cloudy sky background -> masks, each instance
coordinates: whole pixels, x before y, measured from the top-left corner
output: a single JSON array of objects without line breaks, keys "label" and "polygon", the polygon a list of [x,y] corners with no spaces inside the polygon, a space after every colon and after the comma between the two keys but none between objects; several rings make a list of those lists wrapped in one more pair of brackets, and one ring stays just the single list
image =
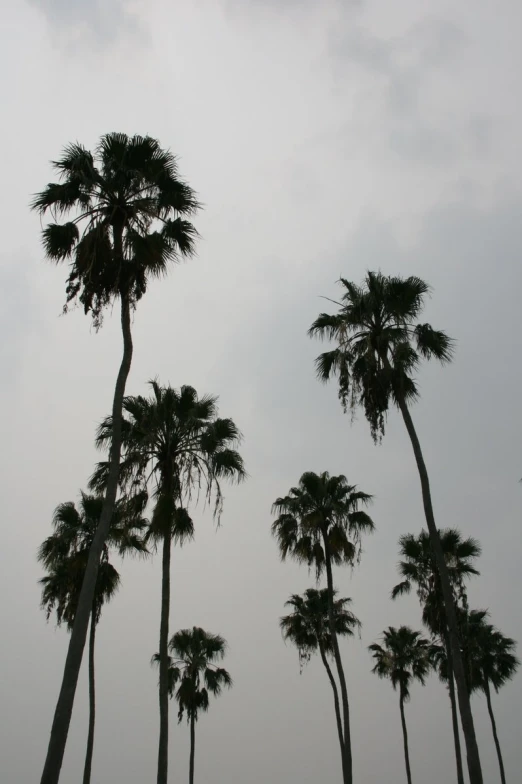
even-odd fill
[{"label": "cloudy sky background", "polygon": [[[204,509],[196,510],[197,541],[174,553],[171,630],[195,624],[227,637],[234,689],[212,704],[197,728],[196,776],[204,784],[341,781],[330,686],[318,661],[299,674],[297,653],[282,642],[277,623],[287,596],[313,584],[305,569],[281,563],[270,535],[270,504],[307,470],[342,473],[376,498],[372,511],[378,531],[365,542],[361,567],[337,572],[336,583],[363,622],[362,639],[342,645],[351,699],[355,777],[358,784],[405,780],[397,694],[371,674],[367,647],[389,624],[421,624],[415,598],[391,603],[400,533],[420,531],[423,523],[419,485],[409,441],[395,412],[382,447],[375,447],[361,416],[352,427],[339,408],[334,387],[321,387],[314,378],[313,360],[321,347],[305,338],[308,326],[325,304],[319,295],[334,296],[339,274],[359,281],[367,268],[426,278],[435,289],[426,317],[458,339],[456,361],[448,369],[423,368],[420,378],[422,399],[413,412],[431,474],[437,521],[480,539],[484,552],[469,592],[471,607],[487,607],[503,632],[520,640],[521,380],[521,111],[519,106],[521,5],[516,1],[328,0],[198,0],[125,2],[118,0],[9,0],[2,6],[2,242],[0,251],[2,410],[3,545],[1,550],[2,642],[0,649],[0,768],[4,782],[39,781],[67,645],[67,633],[47,624],[39,606],[37,546],[49,532],[54,506],[77,497],[97,458],[92,443],[96,424],[108,412],[121,348],[116,312],[97,335],[79,311],[62,318],[65,271],[43,264],[38,219],[28,211],[29,197],[51,179],[49,162],[69,140],[92,147],[104,132],[149,133],[179,155],[181,171],[204,201],[198,258],[151,286],[134,319],[135,357],[127,391],[140,394],[150,377],[220,395],[220,413],[234,417],[245,435],[243,451],[251,478],[243,487],[228,489],[222,527],[218,532]],[[97,669],[98,705],[93,784],[111,781],[139,784],[155,780],[158,716],[155,672],[147,664],[158,645],[160,561],[147,563],[123,563],[121,592],[105,610],[98,632]],[[413,776],[421,784],[455,780],[449,699],[434,677],[426,688],[414,687],[408,710]],[[508,778],[514,781],[521,767],[520,676],[493,699]],[[61,781],[76,784],[83,761],[87,728],[86,676],[82,671]],[[486,782],[498,781],[498,768],[484,699],[472,701]],[[188,735],[171,708],[170,781],[181,784],[188,776]]]}]

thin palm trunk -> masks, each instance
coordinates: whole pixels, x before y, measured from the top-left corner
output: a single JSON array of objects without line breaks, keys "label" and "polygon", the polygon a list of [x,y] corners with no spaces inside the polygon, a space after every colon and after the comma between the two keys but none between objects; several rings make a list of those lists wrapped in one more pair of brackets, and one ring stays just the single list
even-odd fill
[{"label": "thin palm trunk", "polygon": [[[463,731],[465,737],[470,784],[483,784],[483,779],[468,690],[466,683],[465,672],[460,649],[456,610],[448,572],[434,516],[428,474],[419,441],[404,395],[398,389],[397,400],[413,449],[420,478],[425,516],[441,585],[447,621],[449,637]],[[391,369],[389,362],[386,358],[386,366]]]},{"label": "thin palm trunk", "polygon": [[96,610],[95,603],[93,603],[91,614],[89,648],[89,660],[88,664],[89,676],[89,719],[88,736],[83,778],[83,784],[90,784],[91,776],[94,742],[95,720],[95,662],[94,658],[96,625]]},{"label": "thin palm trunk", "polygon": [[343,717],[344,732],[343,735],[344,740],[343,751],[343,774],[344,784],[352,784],[352,761],[349,708],[347,689],[345,676],[341,658],[335,626],[334,613],[334,592],[330,548],[327,534],[323,533],[324,546],[325,550],[325,562],[327,578],[329,626],[332,642],[333,652],[340,683]]},{"label": "thin palm trunk", "polygon": [[446,649],[446,655],[448,671],[448,687],[451,705],[453,731],[457,772],[458,784],[464,784],[464,779],[460,738],[455,690],[453,666],[452,661],[452,656],[447,629],[445,629],[444,636],[444,641]]},{"label": "thin palm trunk", "polygon": [[404,697],[401,692],[400,699],[400,710],[402,727],[403,735],[404,749],[407,780],[408,784],[412,784],[411,772],[409,755],[408,740],[407,730],[405,718],[404,707]]},{"label": "thin palm trunk", "polygon": [[[133,350],[130,317],[130,303],[128,298],[122,291],[121,296],[121,323],[123,338],[123,354],[114,392],[112,411],[113,432],[111,445],[107,486],[99,523],[90,550],[69,644],[59,696],[55,710],[46,759],[41,779],[41,784],[58,784],[73,708],[76,689],[88,630],[92,604],[95,592],[100,559],[107,536],[109,532],[117,494],[121,446],[122,408],[126,384],[131,365]],[[115,253],[118,240],[115,235]]]},{"label": "thin palm trunk", "polygon": [[320,644],[319,649],[322,661],[328,675],[332,688],[334,696],[334,703],[337,729],[340,745],[343,768],[344,770],[344,745],[343,732],[339,701],[337,685],[331,669],[325,654],[324,647]]},{"label": "thin palm trunk", "polygon": [[506,784],[505,770],[498,736],[497,731],[496,724],[492,708],[489,681],[485,678],[484,686],[484,690],[486,697],[488,709],[492,727],[493,735],[500,769],[501,783]]},{"label": "thin palm trunk", "polygon": [[190,749],[189,772],[189,784],[194,784],[194,773],[195,751],[195,718],[192,713],[190,721]]},{"label": "thin palm trunk", "polygon": [[171,554],[171,540],[170,529],[165,534],[163,542],[161,603],[160,637],[159,646],[159,701],[160,723],[158,759],[157,784],[167,784],[168,768],[169,704],[169,666],[168,643],[170,604],[170,576]]}]

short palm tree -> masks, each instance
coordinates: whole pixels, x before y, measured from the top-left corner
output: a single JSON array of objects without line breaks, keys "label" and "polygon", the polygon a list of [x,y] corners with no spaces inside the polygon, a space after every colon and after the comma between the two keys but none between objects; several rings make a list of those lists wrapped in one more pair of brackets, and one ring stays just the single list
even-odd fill
[{"label": "short palm tree", "polygon": [[[464,784],[464,778],[461,752],[452,660],[444,600],[430,536],[425,530],[418,535],[407,534],[400,537],[399,542],[400,561],[397,568],[403,580],[392,590],[392,599],[409,593],[414,587],[423,609],[423,621],[434,639],[440,639],[444,648],[446,660],[450,662],[449,669],[451,676],[447,679],[451,708],[458,783]],[[467,605],[465,581],[469,577],[479,575],[473,563],[482,551],[479,544],[474,538],[464,538],[457,529],[448,528],[439,530],[439,536],[458,613]]]},{"label": "short palm tree", "polygon": [[[217,417],[217,399],[210,395],[199,397],[193,387],[185,386],[178,390],[151,381],[151,397],[125,397],[123,408],[121,481],[128,489],[152,486],[155,504],[147,539],[162,544],[162,583],[159,655],[160,659],[159,692],[160,724],[157,784],[166,784],[168,769],[168,639],[169,634],[171,545],[173,541],[181,545],[194,535],[193,522],[186,507],[194,493],[204,486],[208,498],[215,497],[214,513],[220,515],[222,503],[221,481],[225,479],[241,481],[246,475],[243,462],[235,447],[240,443],[241,435],[234,421]],[[111,443],[114,420],[110,416],[99,427],[97,445],[103,447]],[[91,486],[102,489],[107,481],[108,465],[101,462],[91,481]]]},{"label": "short palm tree", "polygon": [[408,784],[412,784],[407,731],[404,709],[404,704],[410,700],[410,686],[413,680],[418,680],[423,686],[431,667],[429,654],[430,648],[428,641],[423,638],[420,633],[407,626],[402,626],[398,628],[390,627],[383,632],[383,645],[375,643],[368,647],[376,663],[372,671],[380,677],[390,679],[393,687],[399,690],[401,722],[402,726],[407,780]]},{"label": "short palm tree", "polygon": [[[221,636],[210,634],[198,626],[191,629],[183,629],[174,634],[169,643],[169,680],[169,695],[175,697],[178,703],[178,721],[181,722],[185,714],[190,728],[189,784],[194,784],[195,738],[195,727],[199,713],[208,711],[210,694],[216,697],[220,695],[224,687],[230,688],[232,684],[231,676],[226,669],[217,666],[216,663],[224,658],[228,644]],[[159,654],[155,654],[152,662],[160,664]]]},{"label": "short palm tree", "polygon": [[312,472],[307,472],[301,476],[298,487],[291,488],[288,495],[277,499],[273,505],[273,513],[278,515],[272,526],[272,532],[278,542],[282,560],[290,557],[315,569],[317,580],[326,570],[328,595],[329,623],[334,658],[340,683],[343,723],[343,775],[345,784],[352,784],[352,759],[348,694],[335,625],[334,587],[332,565],[353,564],[359,560],[361,552],[361,535],[374,531],[374,523],[370,517],[361,507],[371,502],[371,496],[350,485],[344,476],[330,476],[327,471],[319,475]]},{"label": "short palm tree", "polygon": [[[481,691],[485,693],[499,765],[502,784],[506,784],[506,776],[495,719],[492,707],[490,683],[497,693],[501,687],[514,677],[520,663],[516,655],[516,644],[514,640],[505,636],[494,626],[488,622],[488,612],[483,610],[464,610],[459,614],[461,642],[470,692]],[[448,677],[447,658],[438,649],[436,653],[439,674],[445,681]]]},{"label": "short palm tree", "polygon": [[[334,655],[329,623],[328,589],[309,588],[301,595],[293,594],[285,605],[292,608],[291,614],[284,616],[280,619],[280,626],[285,640],[290,640],[298,649],[301,668],[308,662],[313,654],[319,652],[323,664],[326,670],[333,692],[336,721],[342,757],[344,753],[343,729],[337,684],[327,657]],[[351,603],[351,598],[336,598],[337,593],[334,589],[334,623],[337,636],[353,636],[356,630],[360,630],[362,624],[348,608]]]},{"label": "short palm tree", "polygon": [[[48,619],[54,611],[58,625],[65,623],[69,632],[73,626],[90,547],[96,531],[103,504],[103,498],[82,493],[78,509],[73,502],[62,503],[56,508],[53,519],[54,532],[40,545],[38,557],[48,573],[39,581],[42,587],[42,606],[46,611]],[[120,585],[120,575],[109,559],[111,549],[115,549],[122,557],[130,553],[143,555],[147,552],[142,537],[147,521],[142,518],[140,505],[135,497],[132,503],[125,500],[118,501],[104,548],[98,573],[95,593],[91,609],[89,648],[89,718],[88,739],[82,784],[90,784],[91,777],[95,724],[95,634],[103,606],[113,597]]]},{"label": "short palm tree", "polygon": [[51,183],[34,198],[32,206],[42,215],[50,214],[52,221],[43,230],[43,244],[47,256],[51,261],[70,265],[66,288],[66,306],[78,299],[86,313],[91,312],[96,328],[100,325],[104,308],[120,298],[123,354],[115,386],[112,409],[114,428],[110,457],[110,474],[105,495],[105,502],[87,566],[69,645],[60,692],[55,712],[41,784],[57,784],[59,779],[96,584],[97,572],[110,525],[117,493],[122,404],[132,358],[131,311],[145,292],[150,278],[164,276],[170,262],[192,255],[196,231],[186,219],[199,207],[194,193],[179,177],[175,157],[152,138],[111,133],[102,137],[94,154],[79,144],[71,144],[65,148],[60,159],[53,164],[60,182]]},{"label": "short palm tree", "polygon": [[431,325],[419,321],[429,289],[425,282],[414,276],[406,278],[386,276],[379,272],[368,272],[362,287],[342,278],[343,295],[336,314],[321,313],[309,330],[309,335],[334,340],[337,346],[319,356],[316,363],[319,378],[326,382],[333,376],[338,377],[340,398],[344,408],[362,406],[376,442],[383,436],[388,409],[392,403],[399,408],[411,441],[420,478],[425,516],[439,574],[445,606],[462,722],[466,743],[470,784],[482,784],[483,780],[469,696],[466,687],[463,661],[460,655],[456,611],[448,574],[434,516],[428,472],[409,408],[419,395],[414,375],[422,359],[436,359],[444,364],[452,360],[453,342],[444,332],[433,329]]}]

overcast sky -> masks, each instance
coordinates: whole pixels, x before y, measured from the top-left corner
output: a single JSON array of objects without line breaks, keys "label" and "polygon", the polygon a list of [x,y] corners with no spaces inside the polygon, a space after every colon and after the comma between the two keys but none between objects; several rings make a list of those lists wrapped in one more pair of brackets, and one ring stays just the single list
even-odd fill
[{"label": "overcast sky", "polygon": [[[287,596],[314,584],[305,568],[280,563],[270,531],[272,501],[296,483],[303,470],[339,472],[376,497],[372,512],[378,531],[365,541],[361,567],[336,571],[335,582],[363,623],[362,639],[342,644],[351,704],[355,783],[405,781],[398,695],[372,675],[367,647],[389,624],[421,624],[416,598],[391,602],[389,593],[396,580],[397,538],[424,526],[419,484],[408,437],[394,411],[382,447],[375,447],[362,416],[354,424],[340,411],[334,386],[322,387],[314,378],[313,359],[320,350],[305,334],[340,275],[359,281],[367,268],[425,278],[435,289],[425,317],[458,340],[455,362],[450,368],[423,368],[419,377],[422,399],[413,412],[430,472],[438,526],[455,526],[482,542],[481,575],[468,586],[471,607],[487,608],[503,633],[522,640],[520,548],[522,485],[520,398],[521,381],[522,115],[520,105],[522,5],[516,0],[338,0],[137,0],[6,0],[2,7],[1,85],[3,170],[0,286],[1,308],[3,543],[1,550],[0,771],[5,784],[39,781],[66,651],[67,633],[47,623],[39,607],[37,546],[49,532],[54,506],[76,498],[94,467],[94,427],[109,411],[121,347],[116,312],[97,335],[79,311],[60,318],[66,272],[43,263],[39,219],[28,211],[29,196],[51,180],[50,162],[70,140],[92,147],[103,132],[149,133],[180,156],[180,170],[206,205],[196,222],[202,237],[197,258],[151,286],[134,319],[135,354],[127,392],[143,393],[150,377],[219,395],[221,415],[234,417],[243,432],[249,482],[227,491],[221,530],[202,509],[194,510],[197,539],[173,555],[171,631],[196,624],[225,637],[231,646],[226,662],[236,685],[212,705],[197,727],[196,778],[204,784],[312,784],[342,781],[330,686],[318,661],[299,673],[297,652],[282,642],[277,623]],[[160,559],[122,564],[122,591],[105,610],[98,631],[97,665],[98,707],[92,784],[154,782],[158,731],[156,674],[148,665],[159,635]],[[425,689],[415,685],[408,710],[413,778],[419,784],[456,781],[449,698],[434,677]],[[515,782],[521,768],[521,676],[493,698],[508,780]],[[78,784],[87,731],[87,682],[82,670],[61,781]],[[498,768],[484,699],[472,699],[486,783],[498,781]],[[171,709],[170,782],[180,784],[188,778],[188,734]]]}]

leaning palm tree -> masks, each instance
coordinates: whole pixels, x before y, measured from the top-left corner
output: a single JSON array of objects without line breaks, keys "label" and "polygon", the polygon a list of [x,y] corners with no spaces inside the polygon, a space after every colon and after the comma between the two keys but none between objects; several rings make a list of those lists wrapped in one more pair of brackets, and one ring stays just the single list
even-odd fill
[{"label": "leaning palm tree", "polygon": [[[178,703],[178,721],[181,722],[185,713],[190,730],[189,784],[194,784],[195,743],[195,727],[199,713],[208,711],[210,694],[216,697],[221,694],[223,687],[232,687],[231,675],[224,668],[216,666],[216,662],[223,659],[227,648],[227,643],[221,636],[211,634],[199,627],[181,630],[174,634],[169,643],[169,681],[169,695],[175,697]],[[154,654],[152,663],[161,664],[159,654]]]},{"label": "leaning palm tree", "polygon": [[49,185],[34,198],[32,206],[42,215],[50,214],[52,220],[43,231],[43,246],[50,261],[69,264],[65,310],[77,299],[86,313],[91,313],[96,327],[100,326],[104,308],[120,298],[123,354],[114,390],[112,410],[114,429],[110,457],[110,474],[97,533],[93,542],[71,635],[58,701],[56,707],[41,784],[58,784],[96,584],[97,572],[116,500],[121,441],[122,403],[132,358],[131,311],[145,292],[151,277],[159,277],[166,273],[169,262],[192,255],[196,230],[185,218],[195,212],[198,206],[194,193],[179,177],[175,157],[152,138],[111,133],[102,137],[94,154],[76,142],[66,147],[60,159],[53,164],[60,181]]},{"label": "leaning palm tree", "polygon": [[[62,503],[56,508],[53,519],[54,532],[43,542],[38,551],[38,558],[48,572],[40,581],[42,588],[41,606],[46,610],[47,620],[54,611],[58,625],[64,623],[70,632],[73,626],[90,549],[97,527],[103,504],[103,498],[82,493],[78,509],[73,502]],[[108,537],[105,543],[97,578],[95,594],[91,608],[89,647],[89,722],[87,746],[82,784],[90,784],[94,743],[95,719],[95,637],[103,606],[113,597],[120,585],[120,575],[109,559],[111,549],[116,549],[120,556],[128,554],[146,554],[146,548],[141,535],[148,522],[141,517],[142,505],[137,495],[131,502],[124,498],[117,502]]]},{"label": "leaning palm tree", "polygon": [[362,287],[342,278],[343,295],[336,314],[320,314],[312,325],[308,334],[335,341],[337,347],[319,356],[316,362],[319,379],[327,382],[333,375],[338,377],[340,399],[344,408],[362,406],[375,441],[383,437],[388,409],[392,403],[399,408],[411,441],[420,478],[425,516],[440,579],[445,606],[462,722],[466,743],[468,765],[471,784],[482,784],[483,779],[469,696],[466,688],[464,668],[459,648],[458,629],[454,599],[434,516],[428,473],[409,407],[419,395],[414,375],[421,360],[435,358],[444,364],[452,360],[453,342],[446,334],[419,320],[429,288],[425,282],[416,277],[405,278],[386,276],[381,273],[368,272]]},{"label": "leaning palm tree", "polygon": [[[464,777],[461,752],[452,660],[445,607],[439,575],[429,534],[424,530],[419,535],[407,534],[400,537],[399,548],[401,559],[397,567],[403,580],[392,589],[392,599],[408,593],[415,589],[423,610],[423,620],[434,640],[440,640],[445,652],[445,659],[448,663],[450,676],[446,680],[450,699],[458,784],[464,784]],[[464,538],[457,529],[448,528],[439,530],[439,536],[456,606],[460,617],[461,609],[467,607],[467,598],[465,584],[465,579],[479,574],[472,562],[481,554],[480,544],[473,538]]]},{"label": "leaning palm tree", "polygon": [[420,632],[414,631],[409,626],[402,626],[398,628],[390,627],[383,632],[383,646],[376,643],[368,646],[376,663],[372,671],[382,678],[389,678],[394,689],[398,688],[399,692],[400,711],[403,736],[407,780],[408,784],[412,784],[407,731],[405,718],[404,705],[410,698],[410,686],[413,680],[418,680],[423,686],[431,666],[429,653],[430,649],[428,641],[423,638]]},{"label": "leaning palm tree", "polygon": [[371,501],[371,496],[357,489],[356,485],[349,485],[345,476],[330,476],[327,471],[319,475],[309,471],[301,476],[298,487],[291,488],[288,495],[277,499],[273,505],[273,512],[278,515],[272,526],[272,532],[278,542],[282,560],[290,557],[315,569],[317,581],[325,570],[327,579],[329,624],[333,653],[340,684],[343,724],[343,776],[345,784],[352,784],[352,759],[348,694],[335,625],[334,589],[332,565],[353,564],[361,558],[361,535],[374,531],[374,523],[367,513],[360,508]]},{"label": "leaning palm tree", "polygon": [[[162,577],[159,652],[159,700],[160,724],[157,784],[166,784],[168,769],[168,640],[169,631],[171,546],[173,541],[180,545],[194,536],[194,525],[187,508],[193,494],[204,485],[207,498],[215,497],[214,512],[219,516],[222,506],[221,479],[242,480],[246,475],[242,458],[235,448],[240,443],[241,435],[234,421],[217,417],[217,398],[207,395],[200,398],[192,387],[184,386],[177,390],[151,381],[152,396],[125,397],[123,405],[122,444],[123,452],[120,474],[121,483],[130,493],[135,486],[141,489],[152,485],[155,504],[147,539],[162,545]],[[113,419],[109,416],[99,427],[97,445],[102,448],[112,443]],[[101,462],[91,481],[91,486],[101,490],[106,484],[110,464]]]},{"label": "leaning palm tree", "polygon": [[497,693],[501,687],[514,677],[520,663],[516,655],[516,643],[513,639],[506,637],[494,626],[487,622],[488,614],[485,610],[464,610],[462,614],[460,625],[461,642],[470,691],[481,691],[485,694],[499,765],[502,784],[506,784],[506,776],[491,699],[490,683]]},{"label": "leaning palm tree", "polygon": [[[329,623],[329,612],[328,589],[308,588],[302,596],[294,593],[285,604],[293,609],[292,613],[281,618],[280,625],[285,640],[290,640],[298,649],[301,669],[310,659],[313,654],[319,652],[323,664],[326,670],[333,692],[336,721],[342,758],[344,754],[343,729],[337,684],[327,657],[334,655]],[[353,636],[356,629],[360,631],[361,623],[347,607],[351,602],[350,598],[336,598],[337,593],[334,589],[334,623],[337,636]]]}]

